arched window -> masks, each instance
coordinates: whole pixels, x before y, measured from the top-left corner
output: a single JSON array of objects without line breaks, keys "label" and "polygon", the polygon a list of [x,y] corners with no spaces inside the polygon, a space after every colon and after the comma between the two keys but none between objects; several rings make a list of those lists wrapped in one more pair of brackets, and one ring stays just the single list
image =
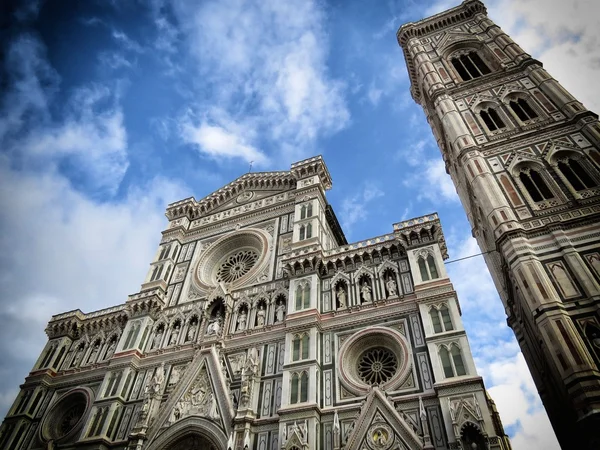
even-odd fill
[{"label": "arched window", "polygon": [[168,266],[166,271],[165,273],[164,280],[167,281],[168,281],[171,270],[171,266]]},{"label": "arched window", "polygon": [[290,403],[293,404],[298,403],[299,399],[298,397],[299,389],[299,375],[296,373],[294,373],[291,378],[291,388]]},{"label": "arched window", "polygon": [[57,345],[53,344],[48,350],[45,357],[40,366],[40,368],[42,368],[47,367],[50,362],[56,351]]},{"label": "arched window", "polygon": [[597,184],[590,176],[577,160],[571,158],[567,158],[558,162],[558,168],[571,185],[576,191],[579,191],[595,187]]},{"label": "arched window", "polygon": [[122,410],[122,408],[119,404],[113,413],[106,435],[112,440],[114,438],[113,434],[116,434],[116,428],[115,426],[117,422],[117,420]]},{"label": "arched window", "polygon": [[313,207],[311,202],[309,202],[307,206],[307,217],[312,217],[313,213]]},{"label": "arched window", "polygon": [[42,397],[43,393],[44,392],[40,390],[37,394],[28,411],[28,414],[32,415],[35,411]]},{"label": "arched window", "polygon": [[307,359],[309,355],[309,337],[306,333],[301,336],[299,335],[294,336],[293,343],[292,360],[297,361],[301,359]]},{"label": "arched window", "polygon": [[302,282],[297,285],[296,290],[296,310],[306,309],[310,307],[310,282]]},{"label": "arched window", "polygon": [[438,309],[432,307],[429,312],[433,327],[435,333],[439,333],[445,331],[453,331],[453,326],[450,314],[448,309],[445,304]]},{"label": "arched window", "polygon": [[300,228],[299,233],[299,239],[300,241],[305,239],[306,237],[306,230],[304,225],[303,224]]},{"label": "arched window", "polygon": [[502,120],[497,112],[494,108],[490,108],[487,110],[483,110],[479,113],[482,119],[487,127],[489,131],[495,131],[506,127],[505,123]]},{"label": "arched window", "polygon": [[429,254],[427,258],[427,264],[429,269],[429,273],[431,277],[431,279],[439,278],[434,258],[432,254]]},{"label": "arched window", "polygon": [[306,205],[302,205],[300,209],[300,219],[305,219],[307,216],[307,207]]},{"label": "arched window", "polygon": [[470,450],[484,450],[488,448],[484,438],[480,431],[473,423],[467,422],[463,427],[461,434],[462,448]]},{"label": "arched window", "polygon": [[440,356],[444,373],[445,378],[450,378],[454,376],[454,373],[449,353],[446,347],[441,347],[440,352]]},{"label": "arched window", "polygon": [[420,271],[422,281],[427,281],[429,280],[429,276],[426,265],[425,261],[421,256],[418,260],[418,263]]},{"label": "arched window", "polygon": [[305,372],[303,372],[300,378],[300,402],[306,402],[308,399],[308,374]]},{"label": "arched window", "polygon": [[509,104],[510,107],[521,121],[525,122],[534,119],[539,115],[533,110],[525,99],[519,98],[519,99],[510,101]]},{"label": "arched window", "polygon": [[439,333],[443,331],[440,320],[438,312],[438,310],[434,308],[431,308],[429,312],[433,327],[435,333]]},{"label": "arched window", "polygon": [[442,318],[443,323],[445,331],[449,331],[453,330],[453,327],[449,311],[446,305],[443,305],[440,309],[439,311]]},{"label": "arched window", "polygon": [[312,225],[313,224],[309,223],[306,226],[306,239],[308,239],[312,237]]},{"label": "arched window", "polygon": [[27,425],[26,423],[23,423],[18,430],[13,439],[9,448],[9,450],[14,450],[18,448],[19,444],[24,433]]},{"label": "arched window", "polygon": [[484,75],[491,73],[491,71],[480,57],[478,53],[474,51],[470,51],[469,53],[451,58],[451,62],[455,69],[462,79],[464,81],[468,81],[475,78],[478,78]]},{"label": "arched window", "polygon": [[66,350],[66,348],[64,345],[59,352],[57,356],[52,365],[52,367],[57,368],[58,370],[59,364]]},{"label": "arched window", "polygon": [[519,178],[534,202],[539,202],[545,200],[554,198],[554,196],[539,173],[533,169],[523,169],[519,174]]},{"label": "arched window", "polygon": [[461,353],[459,348],[455,345],[451,348],[452,362],[453,360],[456,375],[459,376],[466,375],[466,371]]},{"label": "arched window", "polygon": [[456,344],[453,344],[450,351],[444,346],[441,347],[439,352],[443,370],[445,378],[450,378],[455,376],[459,376],[466,375],[466,370],[460,349]]}]

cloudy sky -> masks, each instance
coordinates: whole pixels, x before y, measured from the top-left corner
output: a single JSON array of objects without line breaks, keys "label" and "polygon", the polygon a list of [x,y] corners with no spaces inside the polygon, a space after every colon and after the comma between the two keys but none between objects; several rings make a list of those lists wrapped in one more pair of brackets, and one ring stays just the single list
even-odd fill
[{"label": "cloudy sky", "polygon": [[[308,0],[107,1],[48,0],[0,7],[0,210],[0,322],[0,416],[4,415],[45,342],[44,327],[52,314],[78,308],[87,312],[125,302],[127,294],[138,291],[166,223],[165,205],[188,196],[203,197],[249,170],[287,170],[291,162],[316,154],[323,154],[335,182],[329,196],[350,242],[390,232],[393,222],[435,211],[440,212],[452,260],[479,252],[420,108],[412,101],[403,56],[394,36],[399,26],[458,4],[446,1],[382,0],[377,2]],[[477,366],[497,404],[515,450],[558,448],[541,403],[480,257],[447,265],[458,293]],[[592,110],[600,111],[600,99],[595,88],[600,69],[600,14],[595,0],[488,0],[490,16]]]}]

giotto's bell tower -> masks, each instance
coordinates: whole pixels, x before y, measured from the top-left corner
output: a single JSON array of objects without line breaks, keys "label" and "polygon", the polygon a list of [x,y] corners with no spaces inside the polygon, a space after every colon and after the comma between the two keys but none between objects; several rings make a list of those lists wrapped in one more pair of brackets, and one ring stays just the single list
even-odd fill
[{"label": "giotto's bell tower", "polygon": [[509,325],[514,330],[563,449],[600,448],[598,428],[600,421],[600,128],[597,115],[588,110],[543,69],[542,64],[526,53],[488,17],[483,3],[477,0],[466,0],[459,6],[419,22],[402,25],[397,34],[410,74],[412,96],[423,108],[466,212],[506,310]]}]

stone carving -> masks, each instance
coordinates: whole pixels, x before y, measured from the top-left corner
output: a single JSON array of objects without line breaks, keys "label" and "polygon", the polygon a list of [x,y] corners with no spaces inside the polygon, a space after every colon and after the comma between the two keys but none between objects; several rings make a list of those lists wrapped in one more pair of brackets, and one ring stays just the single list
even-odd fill
[{"label": "stone carving", "polygon": [[162,340],[163,334],[163,329],[164,328],[160,327],[156,330],[156,334],[153,340],[152,348],[154,349],[159,348]]},{"label": "stone carving", "polygon": [[175,325],[171,334],[169,345],[176,345],[177,343],[180,331],[180,327],[179,325]]},{"label": "stone carving", "polygon": [[257,312],[257,326],[260,327],[261,327],[265,325],[265,321],[266,313],[264,306],[261,304]]},{"label": "stone carving", "polygon": [[386,282],[386,287],[388,291],[388,296],[391,297],[397,296],[397,284],[395,280],[394,280],[392,276],[390,276]]},{"label": "stone carving", "polygon": [[181,377],[181,375],[185,369],[187,367],[184,365],[180,365],[178,366],[174,366],[173,368],[170,376],[168,386],[172,386],[176,385],[179,381]]},{"label": "stone carving", "polygon": [[371,288],[367,282],[363,282],[361,286],[361,293],[363,298],[363,302],[370,302],[372,299],[372,293]]},{"label": "stone carving", "polygon": [[219,336],[221,334],[222,324],[222,318],[220,312],[217,312],[215,319],[208,325],[207,330],[207,335],[215,335]]},{"label": "stone carving", "polygon": [[76,367],[80,364],[83,357],[84,351],[84,346],[80,345],[77,349],[71,365],[72,367]]},{"label": "stone carving", "polygon": [[186,342],[191,341],[193,341],[195,338],[197,327],[197,322],[193,322],[189,325],[186,337]]},{"label": "stone carving", "polygon": [[240,310],[240,312],[238,318],[238,324],[237,329],[238,331],[242,331],[246,330],[247,322],[247,314],[245,310]]},{"label": "stone carving", "polygon": [[347,304],[347,296],[346,292],[341,285],[337,290],[336,294],[337,296],[338,304],[338,308],[345,308]]},{"label": "stone carving", "polygon": [[105,354],[105,358],[103,359],[107,359],[111,357],[114,353],[116,346],[117,340],[116,338],[111,340]]},{"label": "stone carving", "polygon": [[248,350],[248,354],[244,368],[245,371],[253,375],[258,375],[259,363],[260,363],[259,358],[259,353],[257,347],[253,347]]},{"label": "stone carving", "polygon": [[164,372],[164,362],[162,362],[160,366],[158,366],[156,370],[154,375],[150,381],[148,388],[151,394],[161,393],[160,392],[165,377]]},{"label": "stone carving", "polygon": [[100,349],[100,341],[96,341],[91,350],[90,354],[88,358],[88,363],[91,363],[95,362],[96,357]]},{"label": "stone carving", "polygon": [[218,408],[215,397],[211,389],[206,367],[203,367],[195,381],[184,395],[176,403],[166,423],[171,424],[181,419],[190,415],[198,415],[214,419],[218,418]]},{"label": "stone carving", "polygon": [[275,313],[276,313],[276,322],[283,322],[286,311],[285,305],[280,300],[277,305]]},{"label": "stone carving", "polygon": [[230,361],[234,374],[239,374],[244,366],[246,359],[246,358],[245,354],[241,353],[241,354],[234,355],[230,360]]}]

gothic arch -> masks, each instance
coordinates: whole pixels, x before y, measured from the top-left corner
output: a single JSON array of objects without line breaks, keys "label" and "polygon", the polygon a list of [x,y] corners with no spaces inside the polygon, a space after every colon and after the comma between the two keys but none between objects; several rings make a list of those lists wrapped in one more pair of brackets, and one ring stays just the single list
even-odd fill
[{"label": "gothic arch", "polygon": [[[218,450],[227,448],[227,437],[222,429],[215,423],[205,418],[195,416],[191,416],[181,420],[171,425],[168,429],[153,440],[148,447],[148,450],[162,450],[166,449],[173,450],[179,450],[178,444],[187,439],[197,437],[201,443],[202,440],[211,445],[208,449],[213,450]],[[205,450],[203,446],[196,449],[192,447],[190,450]],[[180,447],[184,449],[189,447]]]}]

